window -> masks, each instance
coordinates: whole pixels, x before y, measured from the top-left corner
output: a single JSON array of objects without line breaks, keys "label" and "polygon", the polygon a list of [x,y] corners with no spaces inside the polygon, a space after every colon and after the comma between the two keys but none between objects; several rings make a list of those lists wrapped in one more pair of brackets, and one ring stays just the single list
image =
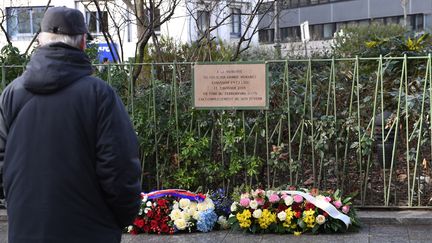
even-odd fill
[{"label": "window", "polygon": [[40,25],[43,15],[45,7],[15,7],[11,8],[6,8],[7,16],[7,30],[8,34],[12,40],[24,39],[25,40],[32,38],[35,33],[39,31]]},{"label": "window", "polygon": [[236,37],[240,37],[241,33],[241,13],[240,9],[236,8],[232,8],[231,11],[231,36]]},{"label": "window", "polygon": [[289,42],[298,41],[301,39],[300,34],[300,26],[297,26],[293,27],[280,28],[281,34],[281,41],[284,42]]},{"label": "window", "polygon": [[108,30],[108,16],[106,11],[101,11],[100,15],[98,11],[86,11],[86,16],[85,14],[86,19],[86,23],[88,27],[89,32],[92,33],[96,33],[107,32]]},{"label": "window", "polygon": [[323,38],[325,39],[329,39],[333,38],[334,33],[336,29],[336,25],[332,23],[328,24],[324,24],[323,31]]},{"label": "window", "polygon": [[301,6],[305,6],[310,5],[310,1],[308,0],[299,0],[299,5]]},{"label": "window", "polygon": [[323,25],[321,24],[317,24],[319,25],[314,25],[310,26],[311,30],[311,40],[319,40],[323,39]]},{"label": "window", "polygon": [[424,26],[423,25],[423,14],[418,14],[414,15],[408,16],[410,26],[412,30],[417,31],[423,30]]},{"label": "window", "polygon": [[199,32],[203,33],[209,28],[210,22],[210,13],[207,11],[197,11],[197,23]]},{"label": "window", "polygon": [[274,41],[274,29],[262,29],[258,31],[259,38],[259,42],[264,43],[273,43]]},{"label": "window", "polygon": [[398,24],[399,22],[399,17],[397,16],[395,17],[387,17],[386,20],[386,24]]}]

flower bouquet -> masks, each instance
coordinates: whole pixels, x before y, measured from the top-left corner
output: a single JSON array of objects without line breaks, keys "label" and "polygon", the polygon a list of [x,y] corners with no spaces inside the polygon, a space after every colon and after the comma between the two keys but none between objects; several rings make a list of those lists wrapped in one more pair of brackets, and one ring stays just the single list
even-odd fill
[{"label": "flower bouquet", "polygon": [[180,232],[189,232],[196,231],[207,232],[212,230],[218,218],[214,210],[215,208],[213,201],[204,195],[200,194],[195,194],[188,191],[175,189],[163,190],[141,195],[142,199],[141,207],[133,225],[129,226],[127,230],[132,234],[146,233],[169,234]]},{"label": "flower bouquet", "polygon": [[233,229],[238,229],[255,233],[291,233],[298,235],[306,232],[310,232],[314,234],[321,232],[330,233],[343,232],[351,228],[359,226],[356,216],[355,210],[352,208],[351,197],[342,198],[339,192],[318,194],[318,190],[306,191],[308,190],[295,190],[295,188],[290,188],[293,190],[281,191],[266,191],[259,189],[241,195],[239,200],[231,204],[231,214],[228,221]]}]

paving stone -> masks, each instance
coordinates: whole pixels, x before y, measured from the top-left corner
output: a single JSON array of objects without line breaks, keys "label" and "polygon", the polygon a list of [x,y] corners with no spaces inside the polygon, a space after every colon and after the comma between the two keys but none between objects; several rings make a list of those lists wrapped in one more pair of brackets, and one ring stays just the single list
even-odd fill
[{"label": "paving stone", "polygon": [[388,237],[408,236],[408,231],[406,226],[400,225],[370,225],[369,230],[369,234],[372,236],[383,236],[385,237],[390,236]]},{"label": "paving stone", "polygon": [[410,241],[411,240],[429,240],[431,243],[432,239],[432,226],[430,225],[410,225],[406,228],[408,228],[408,233]]},{"label": "paving stone", "polygon": [[7,223],[3,222],[0,222],[0,243],[7,243],[8,233],[8,228]]},{"label": "paving stone", "polygon": [[372,236],[370,237],[369,238],[369,242],[372,243],[409,243],[410,241],[407,236],[405,237],[401,236],[401,237],[380,236]]}]

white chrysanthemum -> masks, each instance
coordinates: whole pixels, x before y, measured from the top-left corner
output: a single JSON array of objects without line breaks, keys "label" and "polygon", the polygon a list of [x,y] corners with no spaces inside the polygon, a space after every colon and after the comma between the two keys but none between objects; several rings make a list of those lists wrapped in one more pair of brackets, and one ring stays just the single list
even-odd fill
[{"label": "white chrysanthemum", "polygon": [[189,207],[190,204],[190,200],[185,198],[183,198],[179,200],[179,206],[181,209],[185,209]]},{"label": "white chrysanthemum", "polygon": [[152,206],[152,202],[148,201],[146,204],[147,207],[151,207]]},{"label": "white chrysanthemum", "polygon": [[285,221],[287,215],[285,211],[282,211],[278,213],[277,216],[280,221]]},{"label": "white chrysanthemum", "polygon": [[145,208],[144,211],[145,214],[149,213],[147,212],[151,210],[150,208]]},{"label": "white chrysanthemum", "polygon": [[172,205],[173,209],[179,209],[179,204],[176,202],[174,202],[173,207]]},{"label": "white chrysanthemum", "polygon": [[289,196],[286,196],[284,199],[285,205],[287,206],[291,206],[294,200],[293,197]]},{"label": "white chrysanthemum", "polygon": [[143,204],[144,203],[147,202],[148,198],[148,196],[144,196],[142,199]]},{"label": "white chrysanthemum", "polygon": [[200,213],[202,212],[198,211],[194,211],[193,214],[192,213],[194,219],[198,221],[200,218]]},{"label": "white chrysanthemum", "polygon": [[195,202],[191,202],[189,206],[189,209],[193,211],[196,211],[197,209],[197,203]]},{"label": "white chrysanthemum", "polygon": [[237,202],[233,202],[230,208],[231,212],[233,212],[237,211]]},{"label": "white chrysanthemum", "polygon": [[177,209],[173,209],[170,214],[169,217],[170,215],[171,220],[176,220],[180,218],[182,218],[182,214],[181,210]]},{"label": "white chrysanthemum", "polygon": [[197,210],[200,211],[204,211],[208,209],[208,206],[206,202],[201,202],[197,204]]},{"label": "white chrysanthemum", "polygon": [[206,203],[206,207],[208,207],[205,209],[214,209],[215,207],[214,203],[213,203],[212,199],[211,199],[207,197],[204,202]]},{"label": "white chrysanthemum", "polygon": [[183,211],[182,214],[181,218],[185,219],[187,222],[191,217],[191,216],[188,211]]},{"label": "white chrysanthemum", "polygon": [[174,219],[174,223],[175,227],[179,230],[183,230],[186,229],[187,225],[187,223],[184,219],[180,218],[175,220]]},{"label": "white chrysanthemum", "polygon": [[321,215],[318,215],[316,218],[316,222],[320,225],[324,224],[326,220],[325,216]]},{"label": "white chrysanthemum", "polygon": [[260,209],[258,209],[254,211],[252,215],[253,217],[258,219],[259,218],[262,216],[262,210]]},{"label": "white chrysanthemum", "polygon": [[133,226],[128,226],[127,230],[129,234],[133,229]]},{"label": "white chrysanthemum", "polygon": [[249,205],[251,209],[255,209],[253,210],[257,209],[258,205],[258,202],[255,200],[251,200],[253,201],[250,201]]}]

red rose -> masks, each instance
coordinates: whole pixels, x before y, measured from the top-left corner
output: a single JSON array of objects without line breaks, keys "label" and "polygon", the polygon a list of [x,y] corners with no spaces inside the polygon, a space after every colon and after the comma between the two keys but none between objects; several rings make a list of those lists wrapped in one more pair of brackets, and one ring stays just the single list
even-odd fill
[{"label": "red rose", "polygon": [[147,217],[151,218],[153,215],[153,211],[152,210],[148,210],[147,215]]},{"label": "red rose", "polygon": [[157,202],[158,206],[163,207],[165,207],[167,202],[166,200],[162,199],[158,199]]},{"label": "red rose", "polygon": [[305,210],[309,210],[310,209],[314,210],[315,208],[315,206],[311,203],[306,203],[305,208]]},{"label": "red rose", "polygon": [[132,229],[129,233],[133,235],[137,235],[137,231],[134,229],[136,228]]},{"label": "red rose", "polygon": [[322,214],[323,216],[328,217],[328,213],[324,211]]},{"label": "red rose", "polygon": [[134,224],[136,226],[139,228],[142,228],[144,225],[144,220],[142,219],[137,219],[139,218],[135,219]]},{"label": "red rose", "polygon": [[150,226],[147,224],[145,224],[143,228],[143,230],[146,234],[147,233],[150,231]]},{"label": "red rose", "polygon": [[170,230],[168,225],[164,223],[164,224],[161,225],[161,232],[164,233],[169,233],[169,229]]},{"label": "red rose", "polygon": [[285,204],[280,204],[278,207],[277,211],[279,212],[284,211],[288,208]]},{"label": "red rose", "polygon": [[302,217],[301,216],[301,212],[300,211],[296,211],[295,213],[295,217],[298,218]]},{"label": "red rose", "polygon": [[152,220],[151,223],[151,229],[157,229],[159,224],[158,225],[158,221],[154,220]]},{"label": "red rose", "polygon": [[301,209],[301,205],[297,203],[294,203],[292,206],[292,210],[295,211],[300,211]]}]

